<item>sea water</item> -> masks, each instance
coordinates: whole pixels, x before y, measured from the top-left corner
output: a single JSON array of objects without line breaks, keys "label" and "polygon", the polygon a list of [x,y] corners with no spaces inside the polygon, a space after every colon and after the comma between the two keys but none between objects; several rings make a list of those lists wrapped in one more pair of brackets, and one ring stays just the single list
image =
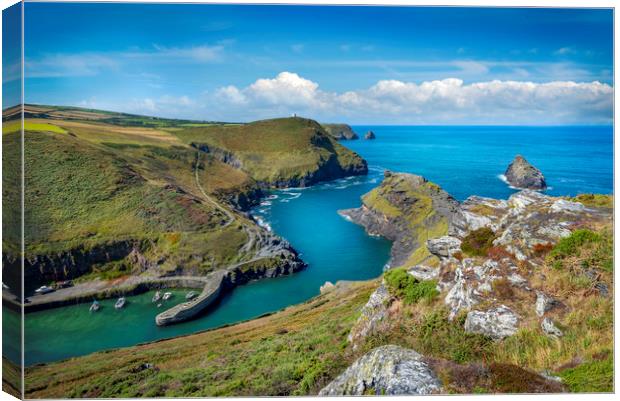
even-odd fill
[{"label": "sea water", "polygon": [[[319,288],[325,281],[362,280],[379,276],[389,257],[390,243],[384,239],[368,236],[362,228],[347,221],[338,214],[336,210],[360,206],[360,196],[380,184],[385,169],[422,175],[441,186],[460,201],[471,195],[506,198],[515,192],[500,178],[515,154],[521,154],[545,174],[551,195],[574,195],[585,192],[613,193],[613,130],[612,126],[576,127],[445,127],[356,126],[355,130],[362,135],[369,130],[376,132],[377,140],[344,141],[344,145],[356,151],[369,162],[369,176],[346,178],[304,189],[291,189],[274,192],[252,211],[260,223],[288,240],[300,253],[309,266],[306,270],[290,276],[253,282],[236,288],[207,313],[198,319],[169,327],[157,327],[154,322],[155,315],[160,312],[150,301],[151,293],[129,298],[127,307],[119,311],[113,310],[113,300],[103,301],[105,307],[97,314],[90,314],[86,303],[26,315],[25,360],[27,365],[52,361],[117,347],[190,333],[248,319],[301,302],[319,294]],[[4,341],[4,354],[12,358],[19,353]],[[3,322],[19,321],[14,314],[5,316]]]}]

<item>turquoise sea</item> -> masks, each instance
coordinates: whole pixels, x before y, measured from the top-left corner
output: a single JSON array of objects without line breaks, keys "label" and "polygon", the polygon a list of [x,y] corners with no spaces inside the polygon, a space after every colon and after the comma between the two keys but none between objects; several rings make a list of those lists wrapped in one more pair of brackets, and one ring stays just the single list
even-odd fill
[{"label": "turquoise sea", "polygon": [[[506,199],[514,191],[499,178],[516,154],[522,154],[546,175],[550,195],[574,195],[585,192],[613,193],[613,126],[575,127],[453,127],[357,126],[355,130],[361,135],[372,129],[378,138],[373,141],[359,140],[342,143],[361,154],[370,164],[369,176],[347,178],[305,189],[292,189],[274,192],[252,213],[271,229],[291,242],[309,265],[306,270],[292,276],[254,282],[238,288],[223,298],[216,307],[199,319],[174,326],[162,328],[155,327],[154,317],[159,311],[150,301],[151,293],[129,298],[129,305],[123,311],[116,311],[109,305],[95,316],[88,313],[88,305],[82,304],[26,315],[26,364],[53,361],[105,349],[125,346],[198,331],[248,319],[304,301],[318,294],[320,285],[327,281],[368,279],[380,275],[389,257],[390,242],[368,236],[362,228],[346,221],[335,212],[340,209],[360,206],[360,196],[380,183],[385,169],[420,174],[440,185],[458,199],[463,200],[473,194]],[[9,333],[4,332],[4,354],[15,360],[19,354]],[[18,323],[17,316],[5,310],[4,323],[13,326]]]}]

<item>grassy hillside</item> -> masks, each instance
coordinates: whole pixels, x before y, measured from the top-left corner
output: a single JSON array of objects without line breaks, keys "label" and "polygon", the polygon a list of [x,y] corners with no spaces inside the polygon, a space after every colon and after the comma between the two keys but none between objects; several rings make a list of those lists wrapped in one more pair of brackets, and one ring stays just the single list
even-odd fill
[{"label": "grassy hillside", "polygon": [[252,178],[260,182],[271,183],[282,181],[301,179],[317,173],[320,168],[334,162],[334,174],[338,173],[337,166],[345,170],[362,170],[365,165],[363,161],[358,155],[339,144],[329,136],[319,124],[312,120],[300,118],[284,118],[260,121],[244,125],[215,125],[207,127],[190,128],[180,131],[175,131],[174,134],[187,144],[201,145],[230,153],[235,160]]},{"label": "grassy hillside", "polygon": [[[113,279],[124,275],[139,274],[151,265],[160,275],[173,270],[200,274],[252,258],[254,250],[243,246],[254,241],[255,223],[233,208],[247,208],[261,192],[257,180],[290,180],[333,167],[365,165],[361,158],[328,138],[315,121],[300,119],[280,119],[241,125],[163,119],[68,107],[26,105],[25,123],[25,234],[27,258],[34,267],[27,274],[31,285],[39,285],[56,276]],[[11,119],[7,110],[3,127],[4,158],[3,229],[5,234],[4,256],[16,260],[19,248],[20,121]],[[197,141],[224,149],[243,160],[243,168],[195,146]],[[140,252],[139,264],[124,258],[133,247]],[[80,268],[66,266],[67,257],[74,262]],[[38,282],[39,270],[45,274],[43,282]],[[331,176],[325,172],[321,179],[338,178]],[[111,262],[106,254],[114,255]]]}]

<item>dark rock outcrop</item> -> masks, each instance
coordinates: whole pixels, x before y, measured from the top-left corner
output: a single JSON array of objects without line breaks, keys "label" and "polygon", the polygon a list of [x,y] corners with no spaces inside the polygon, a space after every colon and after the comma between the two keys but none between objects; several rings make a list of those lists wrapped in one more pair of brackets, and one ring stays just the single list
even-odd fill
[{"label": "dark rock outcrop", "polygon": [[359,139],[359,137],[348,124],[321,124],[327,133],[337,140],[354,140]]},{"label": "dark rock outcrop", "polygon": [[525,158],[518,154],[507,169],[505,173],[506,180],[513,186],[517,188],[524,189],[543,190],[547,188],[546,182],[544,177],[540,170],[539,170],[528,162]]},{"label": "dark rock outcrop", "polygon": [[368,140],[372,140],[376,139],[376,137],[373,131],[369,131],[365,134],[364,139]]}]

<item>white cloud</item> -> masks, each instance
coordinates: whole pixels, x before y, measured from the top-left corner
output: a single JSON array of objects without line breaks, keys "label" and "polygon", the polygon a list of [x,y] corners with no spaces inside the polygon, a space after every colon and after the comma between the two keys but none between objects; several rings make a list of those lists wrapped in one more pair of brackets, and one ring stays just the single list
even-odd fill
[{"label": "white cloud", "polygon": [[444,123],[519,124],[608,123],[612,120],[613,88],[609,85],[597,81],[589,82],[555,81],[540,83],[526,81],[494,80],[467,84],[461,79],[451,78],[418,83],[395,80],[382,80],[368,88],[340,93],[323,91],[317,83],[290,72],[282,72],[274,78],[258,80],[244,88],[228,86],[219,89],[216,93],[217,100],[210,111],[220,115],[207,118],[221,118],[229,120],[249,120],[286,115],[295,113],[324,121],[345,121],[353,123],[409,123],[440,124]]},{"label": "white cloud", "polygon": [[36,58],[25,59],[25,78],[40,77],[55,77],[88,76],[96,75],[105,70],[118,70],[123,66],[129,65],[137,59],[143,62],[154,63],[193,63],[202,64],[220,62],[224,57],[224,43],[212,46],[204,45],[183,48],[173,47],[166,47],[154,45],[152,49],[145,50],[135,49],[122,52],[88,53],[66,54],[68,53],[49,54]]},{"label": "white cloud", "polygon": [[575,49],[572,47],[564,47],[560,48],[555,51],[554,52],[555,55],[568,55],[575,54],[577,53]]}]

